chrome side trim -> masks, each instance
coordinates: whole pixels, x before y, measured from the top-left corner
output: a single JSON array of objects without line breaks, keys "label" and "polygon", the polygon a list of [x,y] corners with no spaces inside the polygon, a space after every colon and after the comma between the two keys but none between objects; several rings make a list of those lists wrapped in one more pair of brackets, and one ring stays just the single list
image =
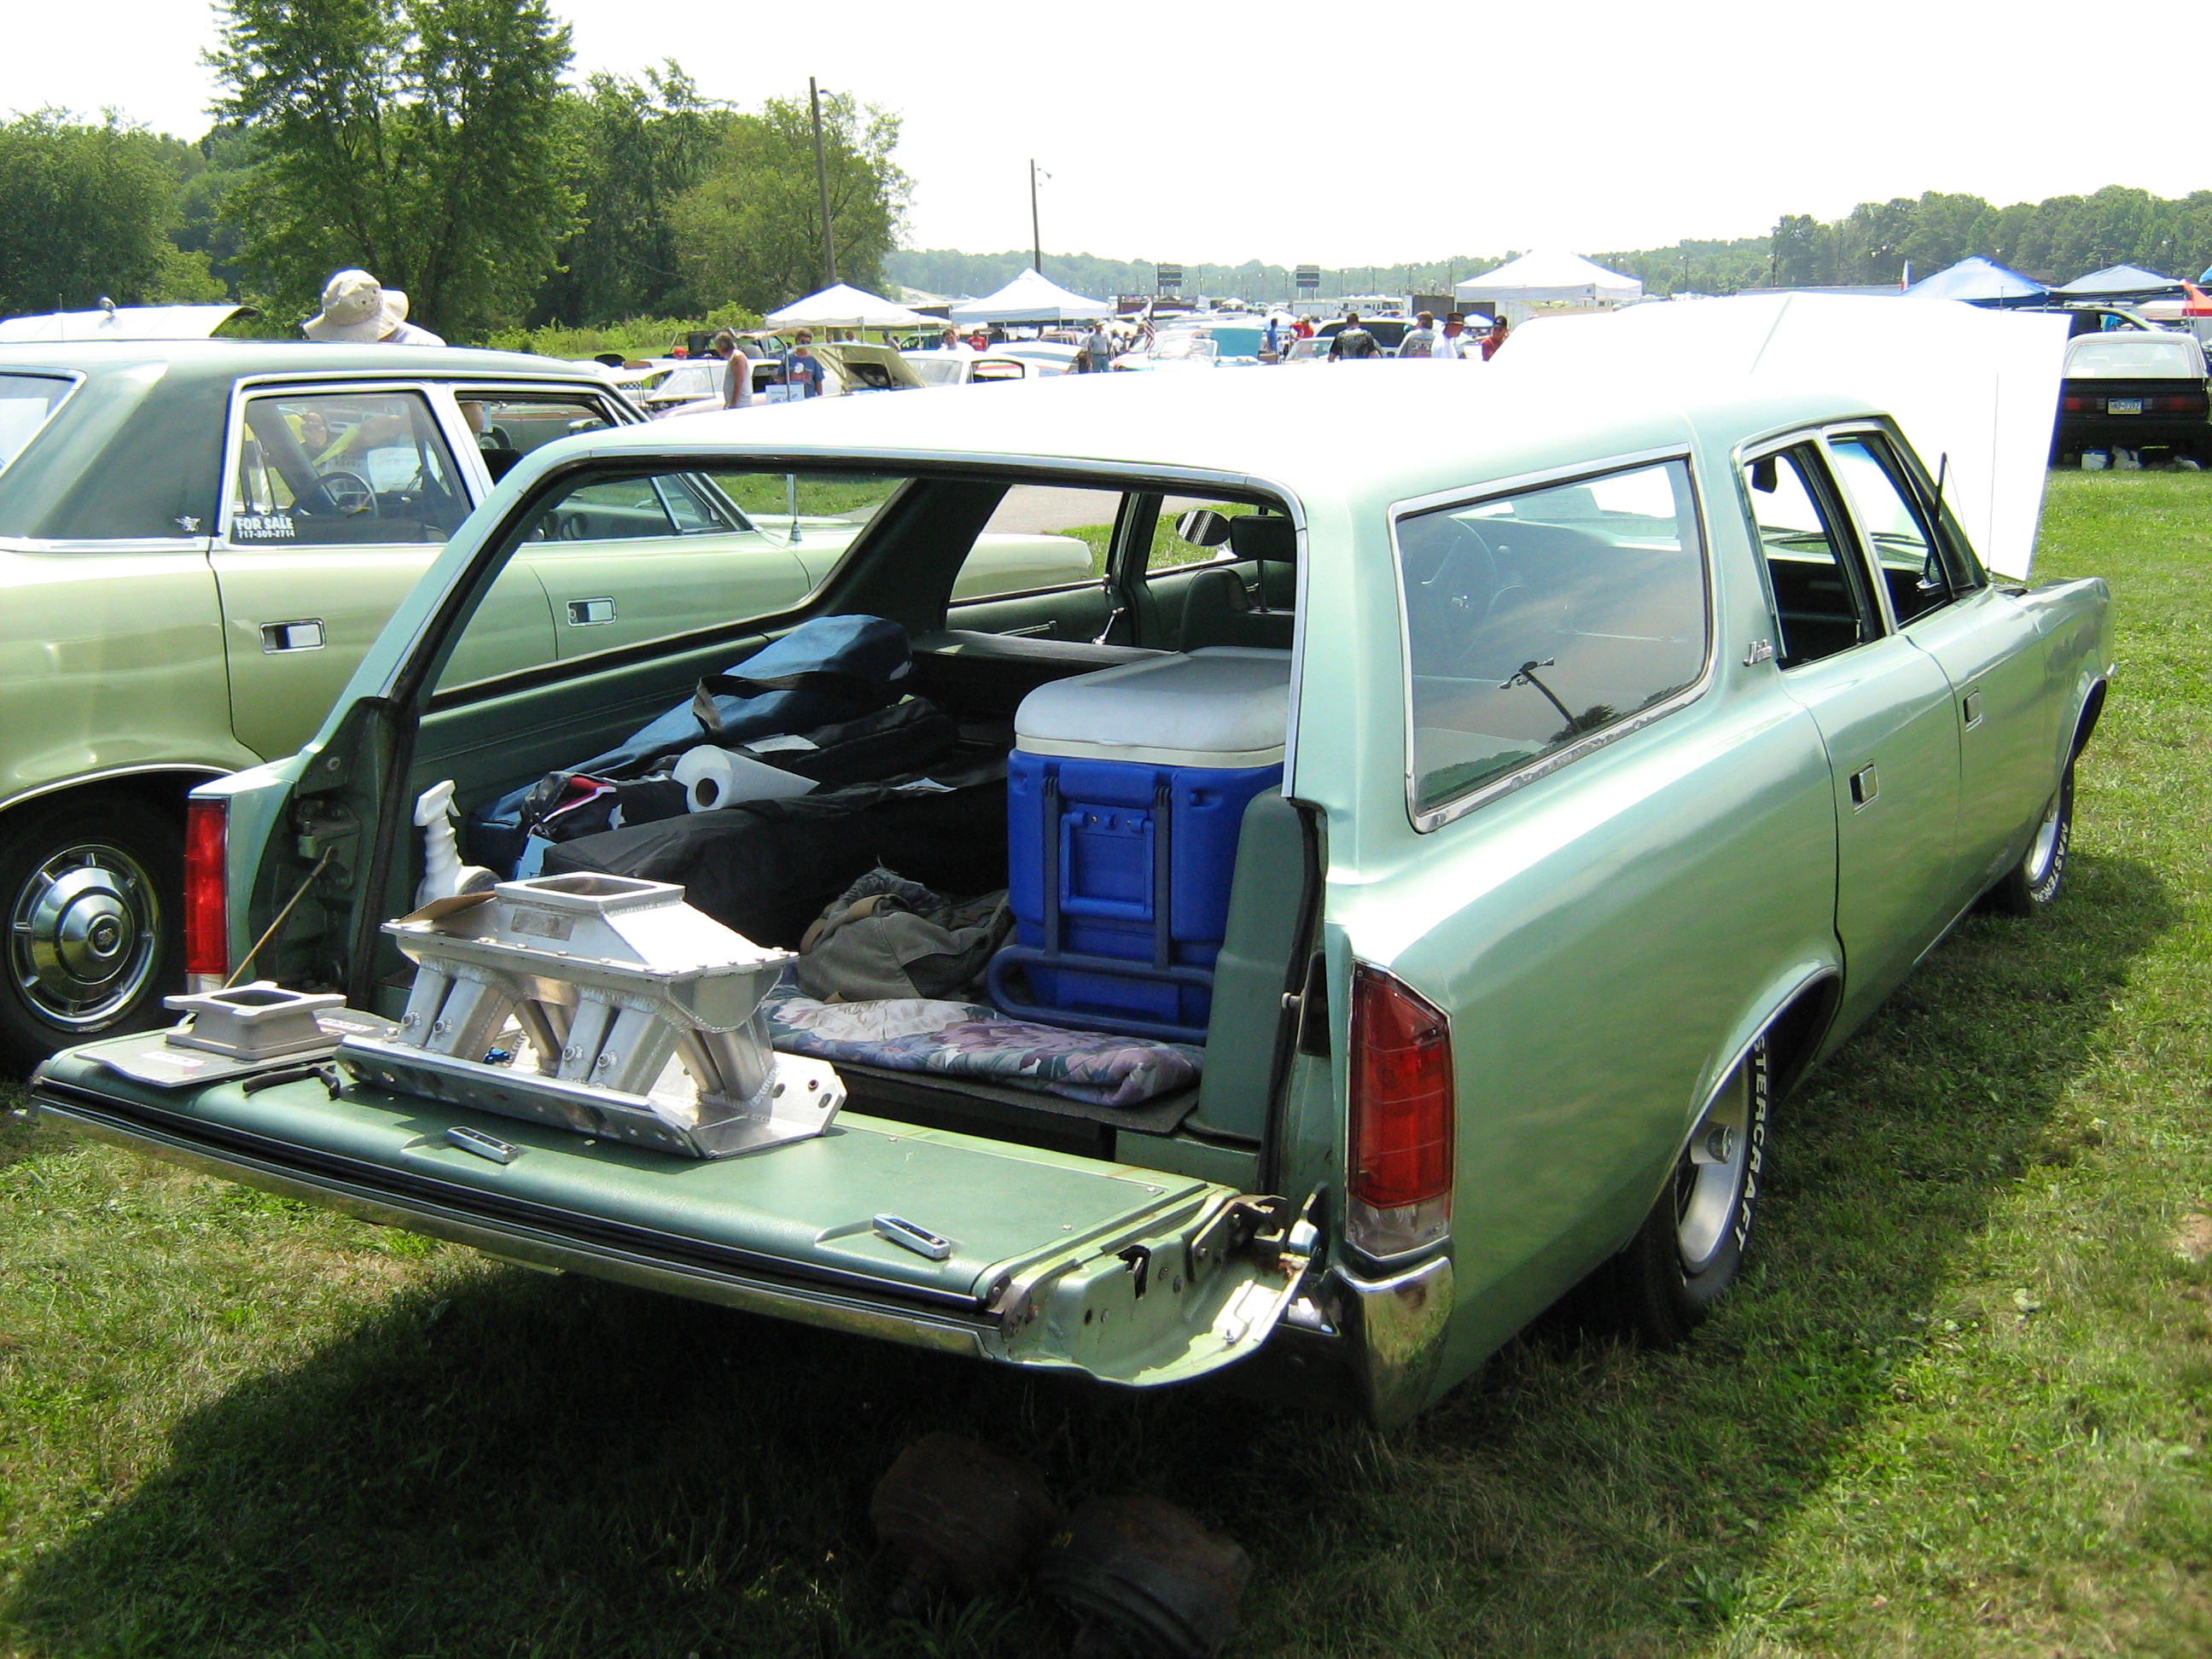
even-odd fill
[{"label": "chrome side trim", "polygon": [[182,536],[175,537],[113,538],[36,538],[0,536],[0,551],[39,555],[166,553],[205,554],[210,549],[211,538],[204,536]]},{"label": "chrome side trim", "polygon": [[1370,1420],[1385,1430],[1408,1423],[1431,1401],[1455,1302],[1454,1268],[1449,1256],[1441,1256],[1380,1279],[1363,1279],[1340,1266],[1330,1273],[1326,1299],[1334,1304],[1337,1325],[1347,1340],[1346,1353],[1357,1375]]},{"label": "chrome side trim", "polygon": [[766,1282],[738,1273],[661,1260],[639,1252],[451,1208],[417,1196],[383,1192],[326,1175],[306,1176],[234,1150],[216,1151],[141,1121],[124,1125],[39,1087],[33,1079],[32,1113],[73,1133],[164,1158],[205,1174],[334,1210],[374,1224],[395,1226],[474,1249],[501,1261],[543,1269],[567,1271],[809,1325],[974,1358],[1001,1358],[987,1340],[984,1322],[912,1308],[891,1308],[826,1289]]},{"label": "chrome side trim", "polygon": [[46,796],[123,777],[164,775],[187,775],[204,779],[223,777],[261,762],[249,759],[237,767],[227,768],[194,763],[150,763],[102,769],[43,784],[0,801],[0,812]]}]

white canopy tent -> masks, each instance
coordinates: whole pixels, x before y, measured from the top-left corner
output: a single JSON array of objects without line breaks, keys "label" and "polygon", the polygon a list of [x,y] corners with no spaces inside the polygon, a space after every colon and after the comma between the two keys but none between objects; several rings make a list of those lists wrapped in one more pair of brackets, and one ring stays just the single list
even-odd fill
[{"label": "white canopy tent", "polygon": [[1498,267],[1455,284],[1454,295],[1463,303],[1488,303],[1516,321],[1526,319],[1529,305],[1550,301],[1621,305],[1643,298],[1641,281],[1607,269],[1574,253],[1539,252],[1524,254]]},{"label": "white canopy tent", "polygon": [[949,312],[952,320],[962,323],[1043,322],[1076,319],[1094,319],[1112,316],[1115,307],[1109,303],[1089,299],[1064,289],[1033,269],[1025,270],[994,295],[955,304]]},{"label": "white canopy tent", "polygon": [[1931,474],[1942,474],[1944,498],[1986,567],[2024,580],[2031,570],[2068,331],[2063,315],[1986,309],[1950,300],[1899,306],[1889,299],[1782,293],[1638,306],[1608,315],[1547,319],[1516,333],[1496,362],[1549,383],[1574,374],[1608,386],[1635,379],[1656,380],[1677,395],[1693,386],[1842,392],[1893,416]]},{"label": "white canopy tent", "polygon": [[839,283],[792,303],[766,317],[767,323],[779,326],[857,329],[872,328],[915,328],[928,326],[935,320],[896,302],[845,283]]}]

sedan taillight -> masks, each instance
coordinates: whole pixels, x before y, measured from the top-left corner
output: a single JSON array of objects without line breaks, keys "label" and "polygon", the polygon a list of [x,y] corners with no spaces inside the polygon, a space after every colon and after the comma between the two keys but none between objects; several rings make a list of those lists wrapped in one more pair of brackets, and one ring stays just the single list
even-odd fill
[{"label": "sedan taillight", "polygon": [[227,853],[228,799],[223,798],[188,799],[185,829],[184,911],[185,953],[188,989],[196,993],[220,988],[228,972],[227,921]]},{"label": "sedan taillight", "polygon": [[1454,1172],[1456,1105],[1448,1018],[1393,975],[1363,964],[1355,967],[1352,1003],[1347,1237],[1373,1256],[1394,1256],[1439,1243],[1449,1231]]}]

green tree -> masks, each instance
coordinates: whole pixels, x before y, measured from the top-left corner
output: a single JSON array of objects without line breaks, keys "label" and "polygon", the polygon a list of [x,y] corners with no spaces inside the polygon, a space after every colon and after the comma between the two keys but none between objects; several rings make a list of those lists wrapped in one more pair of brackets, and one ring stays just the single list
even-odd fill
[{"label": "green tree", "polygon": [[1818,272],[1819,247],[1818,243],[1819,222],[1811,215],[1783,215],[1771,233],[1773,268],[1776,284],[1783,286],[1804,286],[1820,281]]},{"label": "green tree", "polygon": [[601,73],[592,76],[584,92],[563,94],[562,111],[570,134],[571,187],[583,202],[586,221],[561,251],[561,266],[540,291],[534,311],[538,321],[597,324],[629,317],[674,313],[688,304],[669,211],[676,198],[701,182],[732,118],[728,112],[702,99],[690,78],[671,59],[661,70],[648,70],[641,81]]},{"label": "green tree", "polygon": [[285,304],[309,308],[330,270],[357,264],[410,295],[413,317],[439,332],[468,333],[521,315],[556,262],[556,249],[577,223],[556,96],[570,53],[569,29],[553,20],[544,0],[228,0],[210,64],[227,91],[216,112],[244,127],[252,140],[252,169],[223,197],[220,216],[243,234],[240,259]]},{"label": "green tree", "polygon": [[1949,267],[1973,252],[1974,232],[1991,210],[1989,203],[1977,196],[1928,191],[1915,205],[1897,249],[1917,281]]},{"label": "green tree", "polygon": [[93,307],[103,295],[124,305],[222,299],[224,290],[209,276],[205,258],[181,254],[167,234],[179,221],[179,157],[189,147],[125,124],[112,112],[98,124],[72,122],[64,112],[48,109],[0,124],[0,314]]},{"label": "green tree", "polygon": [[[670,210],[679,262],[695,303],[709,306],[731,301],[767,313],[820,288],[823,264],[811,112],[805,100],[769,100],[758,113],[732,117],[707,177]],[[882,284],[884,263],[902,229],[912,182],[892,160],[900,130],[899,117],[873,106],[860,106],[847,94],[823,96],[823,133],[836,271],[841,280],[872,290]]]}]

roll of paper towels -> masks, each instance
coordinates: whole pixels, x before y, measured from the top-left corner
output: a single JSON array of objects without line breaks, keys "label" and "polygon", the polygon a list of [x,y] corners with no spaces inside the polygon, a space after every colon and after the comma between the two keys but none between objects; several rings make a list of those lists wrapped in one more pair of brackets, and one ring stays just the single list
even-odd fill
[{"label": "roll of paper towels", "polygon": [[698,745],[683,753],[673,768],[673,779],[684,787],[687,811],[696,812],[718,809],[755,799],[790,798],[808,793],[816,787],[812,781],[716,745]]}]

